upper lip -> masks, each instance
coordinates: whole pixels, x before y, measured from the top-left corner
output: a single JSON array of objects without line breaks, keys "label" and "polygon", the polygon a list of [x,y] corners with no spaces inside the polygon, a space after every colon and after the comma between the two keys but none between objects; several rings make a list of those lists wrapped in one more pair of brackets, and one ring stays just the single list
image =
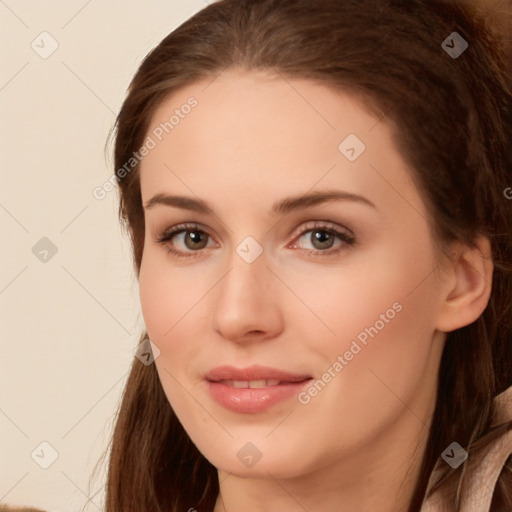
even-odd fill
[{"label": "upper lip", "polygon": [[278,380],[282,382],[292,382],[290,383],[301,382],[311,378],[311,375],[301,374],[295,374],[282,370],[259,365],[255,365],[244,368],[237,368],[226,365],[212,369],[205,375],[205,379],[212,382],[227,381],[245,381],[268,380]]}]

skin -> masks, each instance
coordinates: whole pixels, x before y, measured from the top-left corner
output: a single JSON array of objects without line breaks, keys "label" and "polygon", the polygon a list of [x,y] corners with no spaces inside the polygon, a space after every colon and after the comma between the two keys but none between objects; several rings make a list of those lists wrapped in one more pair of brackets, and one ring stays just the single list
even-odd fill
[{"label": "skin", "polygon": [[[379,120],[351,96],[307,80],[287,79],[268,73],[231,70],[214,79],[187,86],[164,101],[153,115],[148,134],[193,95],[199,103],[142,161],[140,172],[143,205],[159,192],[199,198],[211,205],[213,216],[159,204],[145,209],[145,244],[139,278],[140,299],[148,335],[161,352],[155,362],[166,396],[193,442],[219,472],[220,492],[215,511],[395,512],[407,510],[417,479],[435,402],[436,378],[447,332],[468,324],[480,315],[489,299],[491,266],[488,241],[478,239],[476,250],[453,244],[450,258],[438,267],[426,206],[411,178],[411,172],[393,143],[390,124]],[[403,307],[323,389],[305,405],[292,397],[259,414],[241,414],[226,410],[210,397],[203,376],[209,369],[226,364],[238,367],[260,364],[320,378],[351,345],[361,331],[373,325],[397,302]],[[283,215],[271,213],[273,203],[286,197],[334,189],[364,196],[374,207],[351,200],[330,201]],[[323,255],[311,235],[319,231],[309,223],[330,224],[357,237],[354,246],[335,238],[333,249],[341,248],[337,254]],[[163,245],[156,242],[162,232],[181,223],[196,223],[206,234],[207,246],[198,251],[180,235]],[[351,163],[337,147],[351,133],[365,143],[366,150]],[[252,263],[247,263],[235,250],[248,235],[257,241],[264,252]],[[250,469],[236,455],[248,441],[255,445],[263,457]],[[170,247],[199,257],[181,257],[168,253]]]}]

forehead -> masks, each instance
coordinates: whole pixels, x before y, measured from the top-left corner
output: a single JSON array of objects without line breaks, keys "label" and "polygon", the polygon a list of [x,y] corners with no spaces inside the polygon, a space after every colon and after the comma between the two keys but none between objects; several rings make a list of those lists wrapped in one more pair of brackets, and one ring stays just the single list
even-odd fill
[{"label": "forehead", "polygon": [[[245,153],[245,167],[252,162],[271,159],[278,163],[283,159],[308,153],[317,156],[318,152],[326,150],[333,155],[337,155],[339,142],[350,133],[357,134],[360,139],[367,139],[378,121],[350,96],[320,84],[306,80],[288,79],[276,74],[257,72],[230,71],[212,80],[200,82],[187,87],[172,95],[159,106],[152,118],[149,130],[158,140],[161,151],[153,151],[151,156],[159,156],[167,150],[178,151],[182,154],[187,151],[190,157],[194,157],[193,149],[229,156]],[[190,98],[194,98],[197,104],[193,109],[187,107]]]},{"label": "forehead", "polygon": [[409,170],[393,143],[390,125],[374,116],[353,96],[309,80],[285,78],[272,73],[228,71],[215,78],[190,85],[169,96],[154,113],[147,134],[154,142],[154,147],[144,158],[141,165],[141,184],[143,199],[165,190],[210,197],[234,198],[245,191],[245,200],[249,201],[268,196],[270,201],[285,194],[302,193],[315,187],[323,188],[342,187],[349,192],[360,193],[365,190],[374,202],[383,200],[390,192],[389,184],[398,184],[407,197],[415,194]]}]

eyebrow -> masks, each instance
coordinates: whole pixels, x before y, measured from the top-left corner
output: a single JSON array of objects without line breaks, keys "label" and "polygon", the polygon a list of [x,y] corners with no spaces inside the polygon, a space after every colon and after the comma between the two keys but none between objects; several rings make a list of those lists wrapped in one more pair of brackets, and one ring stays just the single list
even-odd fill
[{"label": "eyebrow", "polygon": [[[344,191],[336,190],[329,190],[327,191],[318,191],[312,192],[302,195],[284,198],[274,203],[272,207],[272,213],[276,214],[287,214],[296,210],[304,209],[328,202],[337,201],[349,201],[359,203],[377,209],[374,203],[363,196]],[[162,205],[184,209],[207,215],[214,215],[213,209],[203,200],[184,196],[171,195],[159,193],[154,196],[145,204],[144,208],[149,209],[157,205]]]}]

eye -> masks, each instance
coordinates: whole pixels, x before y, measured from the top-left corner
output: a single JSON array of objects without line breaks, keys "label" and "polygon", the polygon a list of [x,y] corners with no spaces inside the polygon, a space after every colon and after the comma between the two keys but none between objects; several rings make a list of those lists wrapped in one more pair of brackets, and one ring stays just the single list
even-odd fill
[{"label": "eye", "polygon": [[[312,222],[303,227],[298,237],[291,247],[295,249],[300,249],[307,250],[310,255],[331,255],[339,253],[342,250],[357,243],[354,235],[347,230],[342,230],[330,223]],[[310,247],[306,246],[310,243]]]},{"label": "eye", "polygon": [[209,235],[196,224],[182,224],[165,231],[157,238],[156,242],[166,246],[168,251],[173,254],[180,257],[195,257],[200,255],[200,251],[207,248],[216,247],[215,242],[209,245],[209,241],[213,241]]}]

